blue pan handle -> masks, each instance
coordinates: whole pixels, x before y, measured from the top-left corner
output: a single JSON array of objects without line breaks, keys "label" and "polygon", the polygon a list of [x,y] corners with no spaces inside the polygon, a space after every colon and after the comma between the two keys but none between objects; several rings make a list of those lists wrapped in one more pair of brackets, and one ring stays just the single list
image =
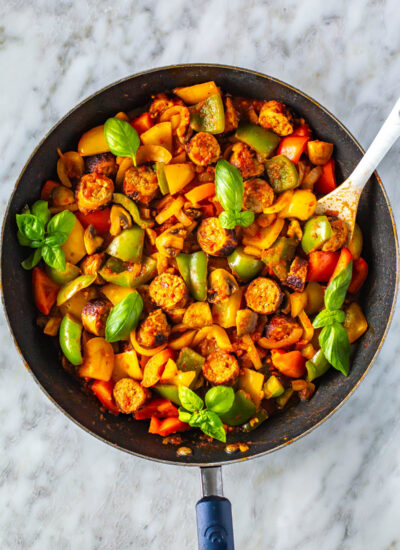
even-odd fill
[{"label": "blue pan handle", "polygon": [[203,492],[203,498],[199,500],[196,506],[198,539],[198,546],[199,550],[234,550],[234,543],[231,504],[223,495],[221,469],[220,467],[209,467],[205,468],[201,468],[201,473]]}]

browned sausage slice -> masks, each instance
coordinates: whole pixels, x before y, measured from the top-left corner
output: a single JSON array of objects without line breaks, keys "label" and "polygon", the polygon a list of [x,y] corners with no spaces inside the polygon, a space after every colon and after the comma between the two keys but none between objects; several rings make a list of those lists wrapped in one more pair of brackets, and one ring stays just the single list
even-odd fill
[{"label": "browned sausage slice", "polygon": [[247,289],[245,296],[248,307],[257,313],[264,314],[270,314],[276,311],[280,306],[283,298],[283,294],[277,282],[269,278],[263,277],[259,277],[251,282]]},{"label": "browned sausage slice", "polygon": [[141,323],[137,332],[137,339],[140,344],[146,348],[153,348],[164,344],[168,339],[170,332],[170,328],[166,316],[161,309],[157,309],[149,314],[147,318]]},{"label": "browned sausage slice", "polygon": [[144,405],[144,404],[151,395],[151,392],[145,388],[138,382],[130,378],[122,378],[114,385],[113,394],[116,404],[123,413],[129,414],[134,412]]},{"label": "browned sausage slice", "polygon": [[215,352],[208,355],[207,359],[203,366],[203,375],[212,385],[233,385],[239,376],[239,365],[236,359],[233,355],[223,352]]},{"label": "browned sausage slice", "polygon": [[220,223],[218,218],[214,217],[209,217],[202,221],[197,232],[197,236],[198,242],[203,251],[212,256],[229,256],[234,250],[238,243],[237,236],[235,230],[231,230],[223,228]]},{"label": "browned sausage slice", "polygon": [[157,306],[165,310],[169,310],[178,307],[182,307],[185,305],[187,297],[187,288],[183,280],[180,276],[169,273],[163,273],[157,276],[151,283],[149,289],[149,293],[150,297]]}]

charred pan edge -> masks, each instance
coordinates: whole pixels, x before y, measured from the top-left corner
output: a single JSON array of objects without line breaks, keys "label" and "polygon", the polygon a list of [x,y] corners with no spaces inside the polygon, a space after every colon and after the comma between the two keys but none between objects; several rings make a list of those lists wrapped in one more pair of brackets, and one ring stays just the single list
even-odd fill
[{"label": "charred pan edge", "polygon": [[[62,408],[60,404],[55,400],[39,382],[30,368],[29,369],[36,383],[57,408],[65,414],[68,418],[85,431],[100,440],[115,448],[145,459],[167,464],[202,467],[208,467],[236,463],[241,461],[259,457],[280,449],[296,441],[309,433],[319,426],[329,418],[347,401],[365,377],[380,352],[389,330],[392,320],[398,292],[399,274],[399,247],[396,227],[392,210],[388,197],[379,175],[374,173],[380,187],[387,205],[390,216],[396,247],[396,270],[395,287],[392,304],[385,331],[374,355],[359,380],[339,404],[322,419],[310,428],[297,436],[271,449],[248,456],[240,456],[231,460],[210,462],[188,463],[172,460],[168,460],[152,457],[123,448],[88,429]],[[111,84],[94,93],[74,107],[49,130],[34,150],[25,164],[18,178],[8,202],[3,221],[1,233],[1,242],[3,242],[4,230],[11,203],[19,183],[26,169],[39,149],[56,128],[76,110],[99,94],[132,78],[156,73],[160,71],[194,67],[225,69],[250,74],[276,83],[283,86],[316,105],[321,110],[334,120],[356,145],[362,154],[366,153],[359,143],[347,129],[333,114],[311,97],[294,87],[276,78],[254,71],[234,66],[215,64],[207,64],[198,63],[174,65],[156,68],[131,75]],[[7,323],[16,347],[22,358],[25,365],[27,364],[15,338],[5,305],[5,300],[3,290],[3,284],[1,284],[1,300]],[[3,281],[2,264],[1,258],[0,272],[1,282]]]}]

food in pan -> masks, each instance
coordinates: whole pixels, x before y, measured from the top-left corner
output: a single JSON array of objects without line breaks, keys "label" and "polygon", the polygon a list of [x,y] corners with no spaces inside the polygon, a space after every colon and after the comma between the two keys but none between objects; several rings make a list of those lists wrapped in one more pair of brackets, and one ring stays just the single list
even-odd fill
[{"label": "food in pan", "polygon": [[58,152],[57,179],[44,181],[38,201],[17,215],[18,243],[33,250],[21,265],[32,272],[34,302],[39,311],[38,324],[47,335],[58,339],[62,366],[94,393],[109,414],[132,414],[137,421],[149,421],[149,432],[163,436],[193,428],[224,442],[231,430],[251,431],[298,400],[310,400],[317,389],[318,379],[332,367],[347,376],[350,368],[350,347],[368,328],[357,298],[369,270],[362,256],[362,234],[358,225],[349,243],[347,229],[334,212],[321,216],[315,214],[317,198],[336,188],[333,144],[318,140],[307,123],[276,99],[254,100],[226,94],[212,81],[152,96],[147,109],[135,118],[121,112],[80,136],[76,151]]}]

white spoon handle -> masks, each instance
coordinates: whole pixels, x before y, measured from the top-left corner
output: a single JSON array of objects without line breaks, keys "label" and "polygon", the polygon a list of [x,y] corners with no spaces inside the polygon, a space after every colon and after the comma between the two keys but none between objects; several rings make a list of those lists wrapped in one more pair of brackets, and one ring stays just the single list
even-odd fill
[{"label": "white spoon handle", "polygon": [[400,97],[373,141],[358,165],[348,179],[351,183],[351,187],[356,188],[360,193],[376,168],[396,140],[400,135]]}]

